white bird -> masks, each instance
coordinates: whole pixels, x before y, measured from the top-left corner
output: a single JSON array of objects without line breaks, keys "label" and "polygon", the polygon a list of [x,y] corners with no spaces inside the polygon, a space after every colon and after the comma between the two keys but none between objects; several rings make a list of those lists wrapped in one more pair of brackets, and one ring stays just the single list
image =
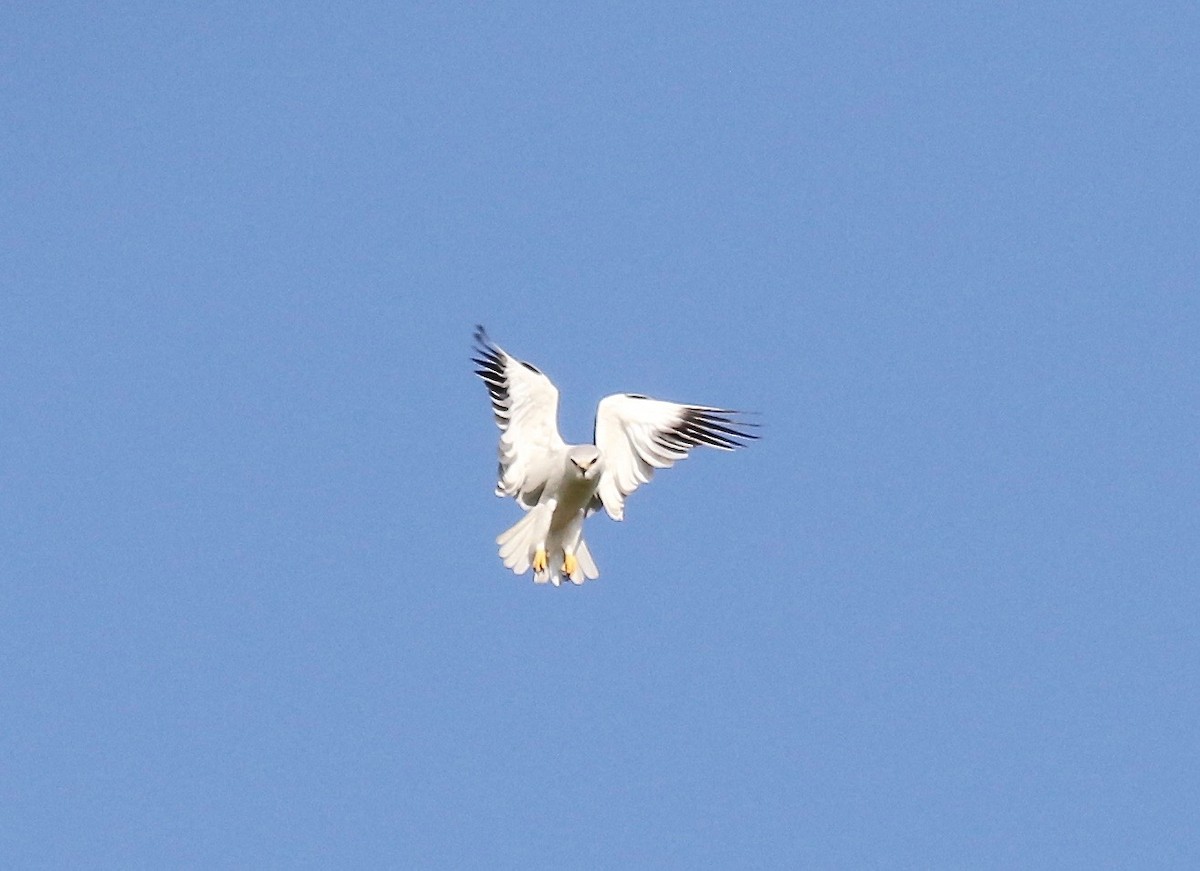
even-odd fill
[{"label": "white bird", "polygon": [[497,496],[512,496],[527,514],[496,539],[504,565],[520,576],[532,567],[535,582],[559,584],[564,576],[576,585],[600,575],[582,535],[584,520],[602,506],[613,520],[623,520],[625,498],[652,477],[656,469],[667,468],[687,456],[692,447],[708,446],[727,451],[744,446],[743,441],[757,438],[745,429],[755,425],[736,420],[736,412],[721,408],[673,403],[627,393],[609,395],[599,402],[594,423],[594,445],[567,445],[557,429],[558,390],[542,372],[529,363],[515,359],[490,341],[482,326],[475,327],[476,374],[486,382],[500,434]]}]

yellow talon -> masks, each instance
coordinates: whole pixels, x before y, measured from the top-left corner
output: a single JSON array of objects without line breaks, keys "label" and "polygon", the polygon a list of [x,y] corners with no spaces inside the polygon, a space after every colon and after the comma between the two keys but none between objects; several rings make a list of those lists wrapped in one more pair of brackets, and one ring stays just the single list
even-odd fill
[{"label": "yellow talon", "polygon": [[569,577],[575,575],[578,570],[578,562],[574,554],[566,553],[564,557],[563,572]]},{"label": "yellow talon", "polygon": [[536,551],[533,558],[532,565],[533,570],[537,573],[542,573],[546,571],[548,567],[548,556],[545,548],[539,547]]}]

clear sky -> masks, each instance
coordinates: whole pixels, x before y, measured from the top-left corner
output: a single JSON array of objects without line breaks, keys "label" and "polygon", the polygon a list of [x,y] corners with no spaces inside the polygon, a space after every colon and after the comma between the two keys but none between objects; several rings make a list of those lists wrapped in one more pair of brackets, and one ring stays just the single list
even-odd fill
[{"label": "clear sky", "polygon": [[[0,17],[0,858],[3,868],[1200,868],[1200,442],[1200,8],[1195,3],[335,4],[10,3]],[[520,512],[492,495],[497,430],[467,354],[473,323],[559,384],[563,435],[586,441],[597,399],[616,390],[758,411],[763,440],[733,455],[702,451],[630,497],[625,524],[594,517],[587,533],[603,577],[580,588],[546,589],[502,569],[493,540]]]}]

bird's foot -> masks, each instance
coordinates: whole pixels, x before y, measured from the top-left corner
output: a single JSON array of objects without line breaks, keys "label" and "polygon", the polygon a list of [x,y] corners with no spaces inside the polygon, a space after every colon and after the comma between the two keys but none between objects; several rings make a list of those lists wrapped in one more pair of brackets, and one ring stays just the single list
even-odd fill
[{"label": "bird's foot", "polygon": [[532,562],[532,568],[537,573],[544,573],[548,567],[548,556],[546,551],[543,547],[539,547],[535,552]]},{"label": "bird's foot", "polygon": [[564,574],[570,577],[576,574],[579,568],[577,559],[574,554],[566,553],[564,556],[563,570]]}]

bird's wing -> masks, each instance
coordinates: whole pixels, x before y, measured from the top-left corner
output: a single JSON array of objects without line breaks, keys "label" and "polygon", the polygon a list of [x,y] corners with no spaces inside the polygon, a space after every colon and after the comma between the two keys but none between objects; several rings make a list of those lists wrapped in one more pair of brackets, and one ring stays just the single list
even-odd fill
[{"label": "bird's wing", "polygon": [[499,444],[499,468],[496,495],[514,497],[526,510],[536,504],[552,470],[554,454],[566,448],[557,428],[558,390],[544,374],[530,364],[514,358],[492,343],[482,327],[478,325],[474,334],[476,374],[483,379],[489,392],[496,421],[502,432]]},{"label": "bird's wing", "polygon": [[743,440],[758,438],[744,429],[752,425],[737,420],[733,411],[711,407],[688,405],[656,400],[633,394],[615,394],[604,398],[598,406],[595,424],[595,443],[602,453],[604,465],[597,494],[605,509],[614,520],[622,520],[625,498],[639,486],[649,481],[656,469],[667,468],[687,456],[691,448],[702,445],[728,450],[744,446]]}]

